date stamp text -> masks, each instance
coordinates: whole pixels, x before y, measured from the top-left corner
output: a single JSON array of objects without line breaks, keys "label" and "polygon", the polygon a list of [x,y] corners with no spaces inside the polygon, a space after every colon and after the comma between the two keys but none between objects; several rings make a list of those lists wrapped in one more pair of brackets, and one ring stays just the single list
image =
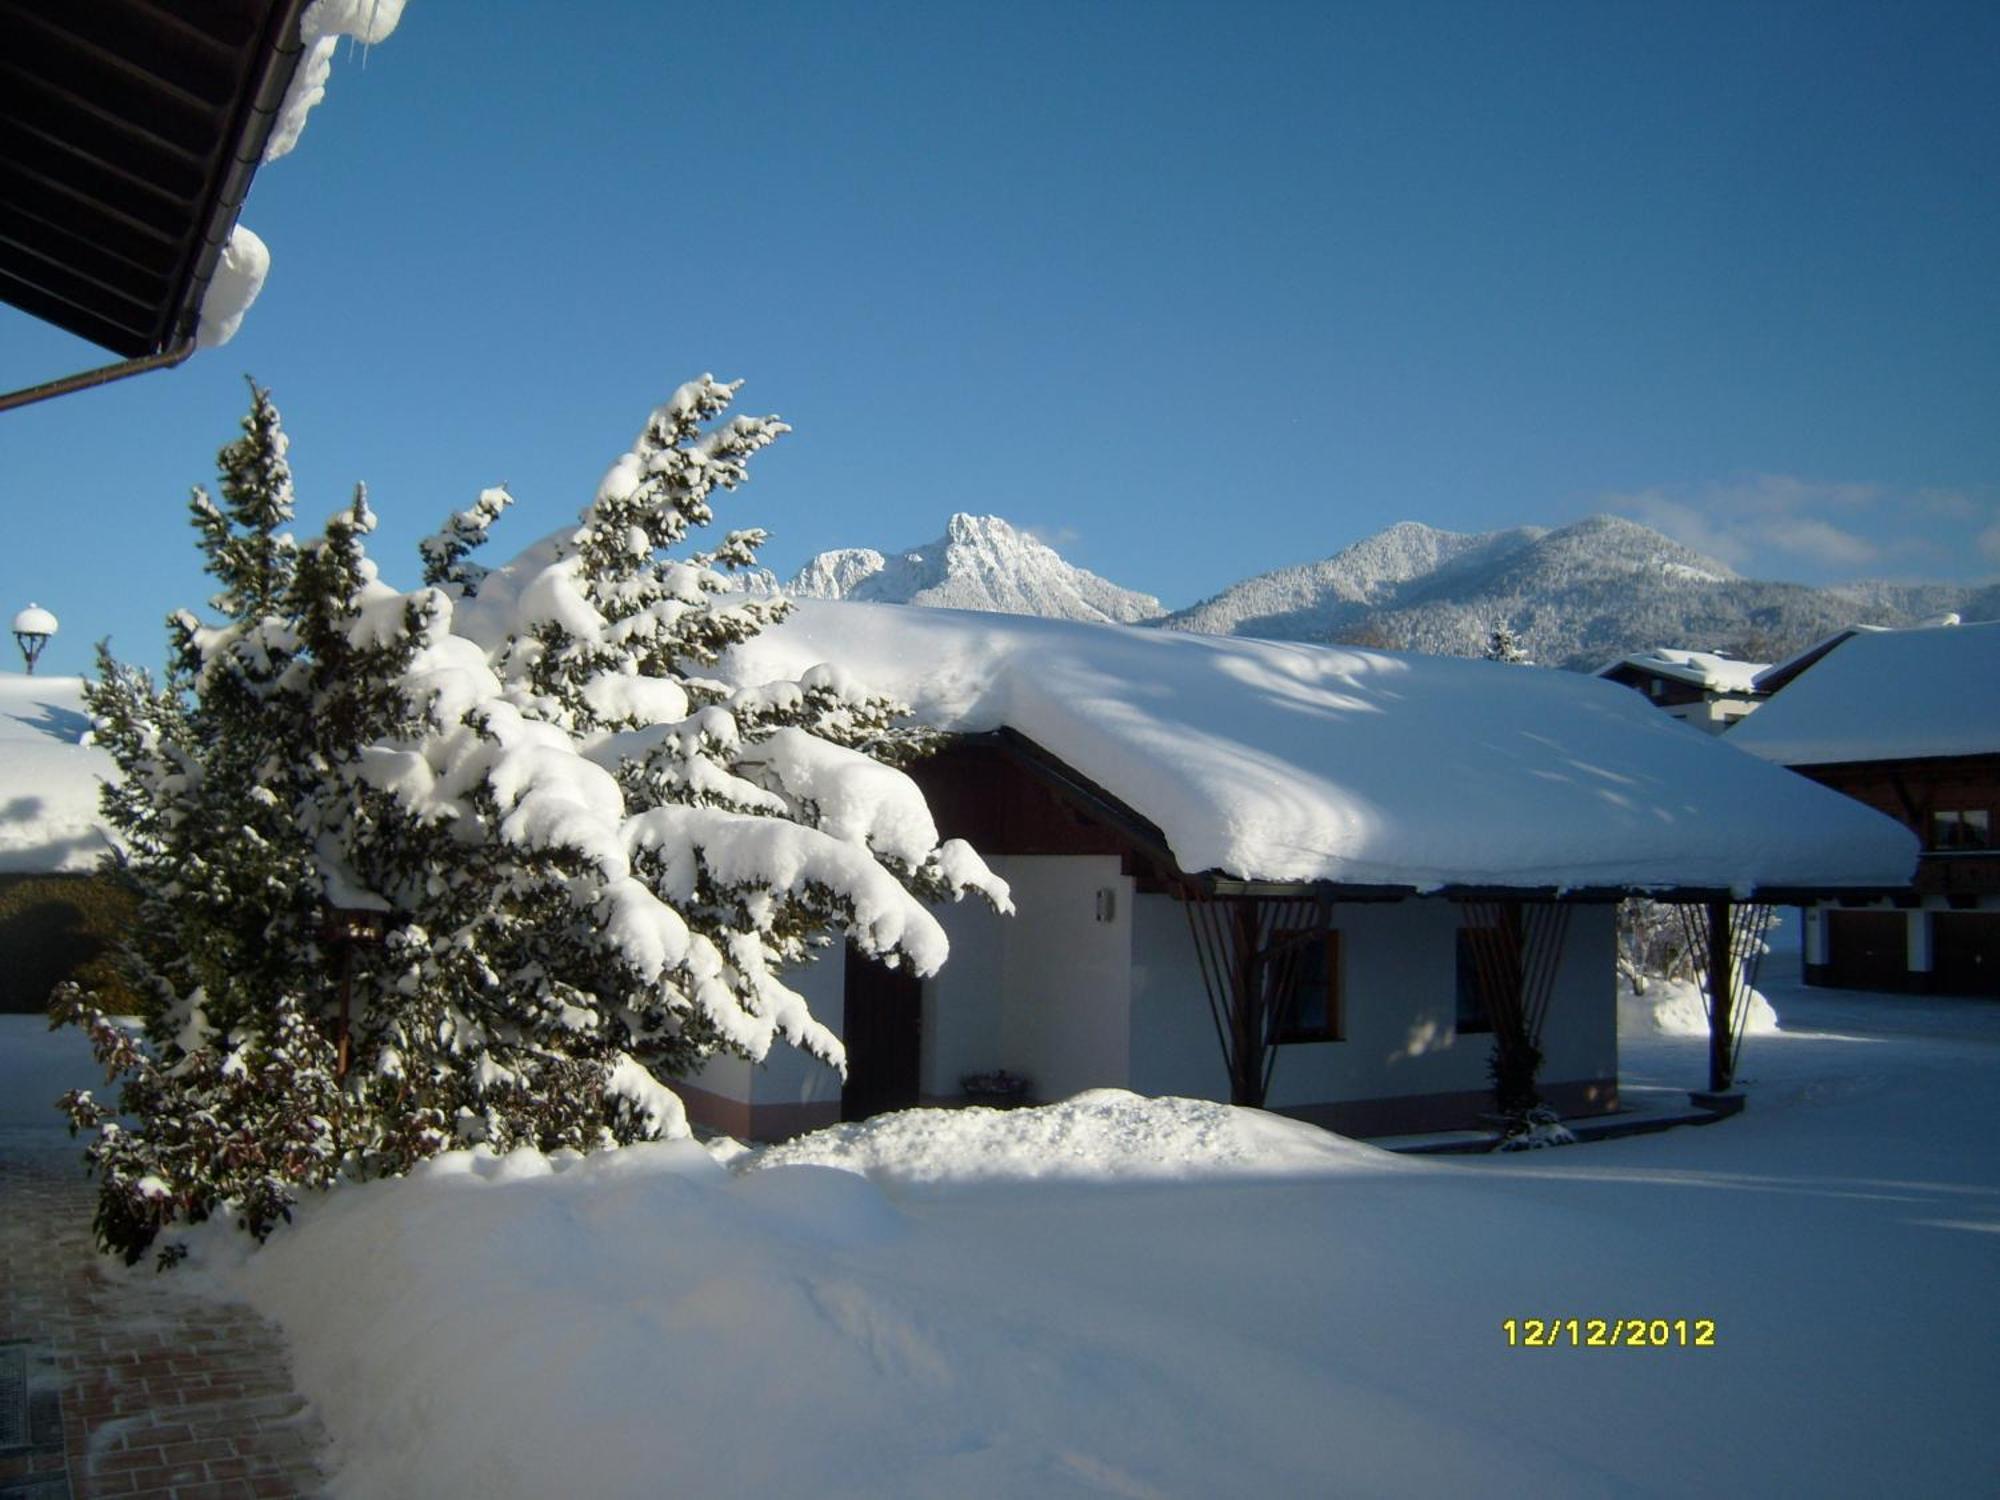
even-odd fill
[{"label": "date stamp text", "polygon": [[1507,1318],[1500,1324],[1509,1348],[1712,1348],[1717,1346],[1717,1322],[1708,1318],[1652,1318],[1630,1317],[1600,1318],[1529,1318]]}]

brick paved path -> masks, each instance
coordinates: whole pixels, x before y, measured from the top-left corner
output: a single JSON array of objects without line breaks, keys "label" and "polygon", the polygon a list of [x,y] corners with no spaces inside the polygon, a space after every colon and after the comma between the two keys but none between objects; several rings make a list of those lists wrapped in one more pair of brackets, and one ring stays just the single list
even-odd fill
[{"label": "brick paved path", "polygon": [[89,1226],[95,1185],[81,1174],[77,1148],[63,1137],[62,1148],[0,1142],[0,1409],[0,1500],[244,1500],[321,1494],[324,1433],[302,1397],[293,1392],[285,1347],[278,1331],[245,1307],[208,1301],[174,1286],[174,1273],[127,1275],[94,1252]]}]

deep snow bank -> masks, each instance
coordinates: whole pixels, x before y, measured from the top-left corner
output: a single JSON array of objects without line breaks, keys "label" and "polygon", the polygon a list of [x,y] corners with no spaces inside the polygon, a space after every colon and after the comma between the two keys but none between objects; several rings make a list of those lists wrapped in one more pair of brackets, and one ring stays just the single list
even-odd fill
[{"label": "deep snow bank", "polygon": [[892,1182],[923,1183],[996,1179],[1152,1179],[1231,1174],[1275,1175],[1373,1168],[1394,1160],[1388,1153],[1276,1115],[1193,1099],[1149,1098],[1110,1088],[1088,1091],[1058,1104],[1007,1111],[985,1108],[909,1110],[824,1129],[744,1157],[739,1169],[751,1171],[801,1165],[834,1167]]}]

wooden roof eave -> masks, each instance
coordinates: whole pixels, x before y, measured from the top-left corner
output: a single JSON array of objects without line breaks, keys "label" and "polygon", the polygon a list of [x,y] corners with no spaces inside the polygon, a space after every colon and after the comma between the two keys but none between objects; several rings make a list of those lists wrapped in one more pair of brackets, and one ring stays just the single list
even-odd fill
[{"label": "wooden roof eave", "polygon": [[1727,887],[1638,885],[1552,886],[1452,885],[1423,889],[1414,886],[1316,881],[1293,882],[1250,880],[1210,871],[1184,879],[1201,894],[1217,898],[1303,899],[1316,898],[1334,902],[1385,902],[1424,898],[1464,902],[1511,900],[1573,904],[1607,904],[1638,896],[1669,904],[1704,904],[1721,900],[1738,904],[1807,905],[1832,899],[1887,900],[1910,894],[1910,885],[1792,884],[1757,886],[1745,895]]},{"label": "wooden roof eave", "polygon": [[244,93],[228,138],[234,143],[211,195],[203,229],[167,336],[169,341],[192,338],[198,323],[200,308],[266,150],[279,113],[304,54],[299,21],[310,0],[280,0],[272,8],[265,25],[255,86]]},{"label": "wooden roof eave", "polygon": [[[42,233],[72,247],[58,262],[48,260],[49,251],[16,244],[0,266],[0,295],[26,312],[124,357],[118,362],[0,396],[1,411],[182,362],[193,352],[201,307],[303,55],[298,24],[309,0],[271,0],[260,18],[236,45],[236,86],[211,101],[226,110],[226,123],[202,156],[168,148],[149,134],[142,86],[113,99],[71,94],[69,105],[90,122],[94,137],[87,147],[20,117],[22,129],[39,130],[55,151],[73,150],[85,173],[157,187],[154,212],[184,208],[170,229],[164,221],[150,230],[161,246],[179,245],[170,273],[162,262],[158,281],[129,280],[119,251],[98,248],[86,227],[105,206],[75,199],[81,216],[71,225],[67,211],[43,223]],[[81,29],[72,37],[60,32],[59,12],[28,0],[0,0],[11,35],[57,35],[89,53],[93,42]],[[169,191],[147,174],[169,158],[191,170],[199,162],[201,185],[198,192]],[[75,12],[78,27],[117,29],[119,11]],[[187,27],[170,8],[145,15],[157,28]],[[109,72],[140,76],[116,56],[92,54]],[[157,92],[180,97],[175,84],[163,78],[151,81]],[[131,142],[131,160],[123,160],[107,141]],[[33,69],[35,53],[25,48],[13,66]],[[190,94],[183,102],[195,110],[208,101]],[[15,209],[10,195],[0,192],[0,208]],[[52,188],[58,202],[69,189],[59,181]],[[204,45],[223,45],[212,35]],[[142,283],[152,295],[137,295]]]}]

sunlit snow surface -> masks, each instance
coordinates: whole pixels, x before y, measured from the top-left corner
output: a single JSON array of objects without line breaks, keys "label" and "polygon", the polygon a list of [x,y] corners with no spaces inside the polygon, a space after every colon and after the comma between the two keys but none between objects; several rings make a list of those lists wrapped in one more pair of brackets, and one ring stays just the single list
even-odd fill
[{"label": "sunlit snow surface", "polygon": [[1743,661],[1715,653],[1667,648],[1626,655],[1604,671],[1623,664],[1652,671],[1658,675],[1720,693],[1750,693],[1755,691],[1755,677],[1768,668],[1768,664]]},{"label": "sunlit snow surface", "polygon": [[300,17],[300,40],[305,51],[277,114],[265,148],[264,162],[275,161],[295,148],[311,112],[325,97],[334,57],[343,36],[365,47],[385,41],[399,23],[405,0],[313,0]]},{"label": "sunlit snow surface", "polygon": [[[395,30],[405,0],[312,0],[299,17],[299,38],[304,51],[266,140],[263,162],[272,162],[294,150],[312,110],[324,99],[335,53],[343,36],[364,46],[382,42]],[[196,346],[209,349],[230,342],[269,276],[271,257],[263,240],[239,221],[232,229],[201,302],[196,333]]]},{"label": "sunlit snow surface", "polygon": [[2000,623],[1858,632],[1792,680],[1729,733],[1730,741],[1751,754],[1788,766],[1913,757],[1992,754],[2000,745]]},{"label": "sunlit snow surface", "polygon": [[949,730],[1015,729],[1160,827],[1182,868],[1258,878],[1417,886],[1707,886],[1746,890],[1759,884],[1902,884],[1915,866],[1916,840],[1893,821],[1671,720],[1629,689],[1578,674],[1414,654],[1272,642],[938,609],[801,600],[789,621],[732,650],[724,666],[740,683],[794,677],[818,661],[836,661],[871,686],[911,703],[921,719]]},{"label": "sunlit snow surface", "polygon": [[213,278],[202,300],[196,333],[196,345],[202,348],[217,347],[232,340],[247,313],[260,294],[270,271],[270,254],[262,239],[240,222],[234,226],[214,270]]},{"label": "sunlit snow surface", "polygon": [[0,873],[75,873],[92,871],[110,846],[98,820],[100,781],[115,772],[107,753],[83,742],[90,728],[80,678],[0,673]]},{"label": "sunlit snow surface", "polygon": [[755,1153],[741,1161],[743,1171],[807,1165],[836,1167],[897,1184],[1021,1180],[1120,1180],[1326,1172],[1394,1166],[1397,1159],[1382,1151],[1279,1116],[1193,1099],[1148,1099],[1119,1089],[1097,1089],[1053,1105],[1010,1111],[982,1108],[904,1111],[828,1128]]},{"label": "sunlit snow surface", "polygon": [[[2000,1004],[1804,992],[1783,947],[1761,981],[1790,1029],[1747,1044],[1748,1111],[1720,1125],[1510,1157],[1406,1159],[1283,1124],[1245,1136],[1221,1107],[1103,1095],[1072,1102],[1070,1160],[1048,1114],[938,1116],[929,1141],[899,1116],[790,1147],[849,1169],[743,1157],[732,1171],[686,1141],[587,1159],[455,1154],[411,1178],[316,1199],[260,1253],[219,1228],[176,1276],[254,1302],[291,1334],[296,1377],[335,1436],[338,1498],[828,1494],[841,1497],[1598,1495],[1985,1493],[2000,1463],[1990,1396],[2000,1385],[2000,1166],[1989,1137],[2000,1094]],[[1509,1348],[1506,1318],[1714,1318],[1711,1349]],[[1626,1034],[1623,1090],[1640,1104],[1679,1101],[1706,1076],[1703,1038]],[[54,1055],[25,1016],[0,1028],[1,1096],[52,1086]]]}]

